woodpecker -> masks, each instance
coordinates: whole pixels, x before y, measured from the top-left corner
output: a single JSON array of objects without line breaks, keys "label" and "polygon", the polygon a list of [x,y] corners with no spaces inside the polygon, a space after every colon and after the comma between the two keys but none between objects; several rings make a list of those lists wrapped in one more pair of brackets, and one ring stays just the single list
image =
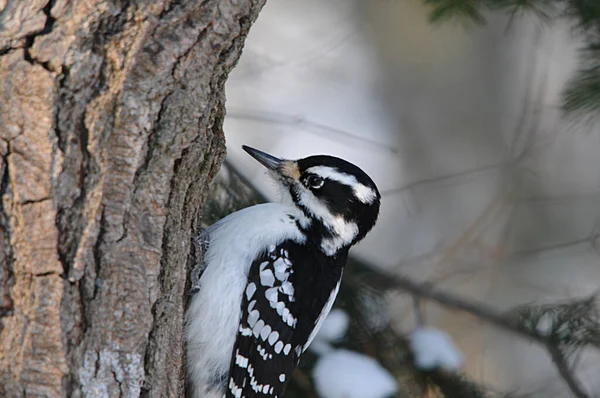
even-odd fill
[{"label": "woodpecker", "polygon": [[380,194],[373,180],[358,167],[337,157],[318,155],[295,160],[281,159],[247,146],[242,146],[245,151],[267,168],[281,192],[282,202],[255,205],[230,214],[203,231],[197,240],[203,251],[203,262],[192,276],[193,293],[186,313],[185,332],[187,348],[187,380],[189,396],[196,398],[241,398],[268,397],[281,398],[296,366],[331,309],[338,292],[349,249],[363,238],[375,225],[379,213]]}]

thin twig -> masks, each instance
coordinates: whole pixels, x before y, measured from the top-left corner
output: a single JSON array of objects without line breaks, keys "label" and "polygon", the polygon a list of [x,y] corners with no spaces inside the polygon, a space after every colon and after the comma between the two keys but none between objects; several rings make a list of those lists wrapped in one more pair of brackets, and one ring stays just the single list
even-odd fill
[{"label": "thin twig", "polygon": [[579,398],[587,398],[588,396],[586,392],[582,390],[581,386],[579,384],[572,373],[571,373],[569,365],[558,347],[552,344],[547,344],[546,348],[552,359],[559,373],[563,379],[567,384],[575,396]]},{"label": "thin twig", "polygon": [[356,142],[360,145],[368,145],[378,149],[393,153],[398,153],[399,149],[397,147],[373,140],[361,135],[316,122],[310,120],[301,115],[291,115],[283,113],[251,110],[247,111],[239,109],[228,110],[227,117],[231,119],[246,120],[264,123],[284,125],[300,128],[304,128],[307,133],[322,135],[327,135],[332,138],[336,137],[340,137],[347,141],[351,140]]},{"label": "thin twig", "polygon": [[413,295],[413,302],[415,318],[416,328],[420,328],[424,326],[424,321],[422,312],[421,307],[421,301],[420,296],[416,295]]},{"label": "thin twig", "polygon": [[482,302],[468,301],[462,299],[454,295],[438,290],[429,283],[421,283],[415,282],[406,277],[389,275],[389,280],[396,288],[410,293],[417,296],[435,301],[446,307],[463,311],[475,316],[492,324],[500,328],[525,338],[536,342],[544,346],[550,355],[559,373],[574,395],[578,398],[589,398],[588,394],[583,390],[571,372],[568,364],[559,349],[550,339],[543,335],[524,327],[511,317],[499,313]]}]

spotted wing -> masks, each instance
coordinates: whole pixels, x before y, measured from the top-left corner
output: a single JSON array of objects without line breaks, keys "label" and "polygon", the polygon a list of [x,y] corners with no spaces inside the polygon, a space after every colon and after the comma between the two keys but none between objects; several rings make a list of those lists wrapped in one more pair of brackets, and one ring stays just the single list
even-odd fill
[{"label": "spotted wing", "polygon": [[298,321],[295,314],[296,304],[295,290],[292,284],[293,265],[288,256],[288,249],[294,242],[285,242],[277,247],[273,246],[251,266],[248,277],[248,283],[243,296],[241,318],[237,337],[232,356],[226,398],[281,397],[298,361],[298,353],[294,346],[294,332]]}]

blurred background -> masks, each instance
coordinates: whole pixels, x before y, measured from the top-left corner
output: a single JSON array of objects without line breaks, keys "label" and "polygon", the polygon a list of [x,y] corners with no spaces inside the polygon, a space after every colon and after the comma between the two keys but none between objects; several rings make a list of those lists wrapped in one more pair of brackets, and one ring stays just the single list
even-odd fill
[{"label": "blurred background", "polygon": [[[563,117],[560,107],[561,93],[578,64],[577,49],[581,44],[565,21],[545,24],[533,16],[489,13],[486,25],[450,22],[433,25],[428,18],[430,10],[420,1],[279,0],[268,2],[250,33],[242,57],[227,84],[227,117],[224,124],[229,154],[217,184],[232,184],[232,178],[255,191],[243,200],[278,200],[261,166],[240,149],[243,143],[284,158],[297,158],[315,154],[331,154],[357,164],[375,180],[383,194],[381,216],[375,230],[352,251],[357,266],[349,265],[349,278],[369,286],[378,298],[358,308],[359,317],[379,320],[367,322],[361,344],[344,337],[340,346],[374,357],[394,379],[395,396],[444,395],[440,383],[430,388],[419,373],[393,364],[410,363],[409,335],[416,328],[413,296],[377,284],[377,274],[387,272],[430,283],[467,301],[480,302],[503,314],[520,307],[567,303],[591,297],[600,285],[599,219],[600,215],[600,126],[592,120],[578,121]],[[424,323],[448,333],[462,356],[462,365],[452,372],[498,396],[574,397],[543,347],[460,311],[450,311],[430,300],[420,302]],[[600,396],[600,357],[593,345],[583,347],[569,362],[576,379],[588,396]],[[307,363],[289,395],[337,398],[316,385],[315,367],[322,352]],[[341,296],[339,303],[352,318],[356,308]],[[396,347],[397,358],[382,358],[381,352],[390,353]],[[387,348],[364,350],[386,340]],[[357,331],[351,320],[347,336]],[[207,209],[208,220],[219,212]],[[360,397],[380,397],[373,391]],[[348,392],[338,397],[359,397]]]}]

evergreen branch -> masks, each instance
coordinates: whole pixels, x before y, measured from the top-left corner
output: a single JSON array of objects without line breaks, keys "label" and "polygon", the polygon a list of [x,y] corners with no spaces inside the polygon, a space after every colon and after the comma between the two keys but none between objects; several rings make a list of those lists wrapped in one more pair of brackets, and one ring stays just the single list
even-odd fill
[{"label": "evergreen branch", "polygon": [[582,51],[584,56],[578,69],[567,83],[562,94],[562,109],[566,114],[575,116],[600,115],[600,1],[596,0],[423,0],[424,4],[431,7],[430,18],[431,22],[440,22],[455,18],[460,18],[480,24],[485,22],[483,15],[484,9],[504,11],[510,16],[509,25],[518,15],[534,15],[541,21],[547,23],[561,19],[567,19],[573,24],[573,28],[584,40],[586,44]]},{"label": "evergreen branch", "polygon": [[516,319],[529,330],[533,330],[550,338],[563,355],[569,357],[579,352],[583,347],[588,346],[600,347],[600,318],[597,297],[594,295],[588,298],[561,303],[537,305],[528,305],[518,308],[513,311]]},{"label": "evergreen branch", "polygon": [[553,19],[557,17],[558,13],[557,2],[550,0],[489,0],[489,8],[494,9],[505,10],[513,18],[520,15],[531,14],[536,16],[540,21],[548,23]]},{"label": "evergreen branch", "polygon": [[569,81],[563,93],[563,100],[562,107],[567,113],[576,114],[585,114],[600,113],[600,44],[594,44],[582,50],[582,64]]},{"label": "evergreen branch", "polygon": [[445,398],[490,398],[497,394],[492,394],[492,392],[475,383],[464,376],[453,372],[449,372],[438,369],[434,371],[428,372],[426,376],[442,393]]},{"label": "evergreen branch", "polygon": [[551,344],[546,344],[545,347],[550,355],[555,366],[560,375],[566,383],[576,397],[580,398],[584,398],[588,397],[587,393],[583,391],[582,387],[579,384],[572,373],[568,364],[566,360],[562,354],[559,348]]},{"label": "evergreen branch", "polygon": [[511,314],[501,314],[481,302],[467,301],[456,296],[437,289],[430,283],[419,283],[405,277],[388,275],[387,278],[396,288],[420,297],[432,300],[448,308],[460,310],[468,313],[500,328],[544,346],[550,355],[559,373],[574,395],[578,398],[589,398],[588,394],[584,391],[572,373],[560,349],[558,348],[554,339],[522,324],[519,319]]},{"label": "evergreen branch", "polygon": [[461,20],[469,20],[481,25],[486,21],[480,11],[480,0],[424,0],[427,5],[433,6],[433,9],[430,14],[430,21],[436,23],[455,18]]},{"label": "evergreen branch", "polygon": [[566,0],[561,2],[565,7],[564,16],[570,19],[575,23],[577,28],[584,32],[593,33],[593,31],[600,32],[600,3],[596,0]]}]

